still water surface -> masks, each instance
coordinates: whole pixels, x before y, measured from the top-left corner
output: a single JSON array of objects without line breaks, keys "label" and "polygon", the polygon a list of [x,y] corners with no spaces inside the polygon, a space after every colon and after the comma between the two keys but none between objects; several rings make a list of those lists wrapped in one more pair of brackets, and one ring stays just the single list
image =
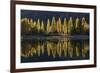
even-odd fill
[{"label": "still water surface", "polygon": [[37,37],[35,37],[31,39],[25,39],[21,40],[21,61],[22,63],[31,62],[38,62],[53,61],[63,61],[67,60],[65,61],[70,60],[84,60],[89,59],[89,39],[87,38],[81,39],[83,38],[78,39],[80,38],[72,38],[58,37],[52,38],[54,37],[47,37],[49,38],[45,37],[41,38]]}]

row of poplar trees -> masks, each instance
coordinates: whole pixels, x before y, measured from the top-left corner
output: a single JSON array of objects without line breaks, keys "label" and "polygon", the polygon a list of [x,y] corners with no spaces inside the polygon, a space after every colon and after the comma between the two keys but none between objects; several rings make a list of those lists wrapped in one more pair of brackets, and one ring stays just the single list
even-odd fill
[{"label": "row of poplar trees", "polygon": [[81,32],[85,33],[83,32],[88,32],[89,30],[89,25],[86,20],[85,17],[82,17],[81,21],[79,18],[74,19],[74,23],[73,24],[73,20],[71,16],[68,20],[68,22],[66,18],[64,18],[63,22],[59,16],[58,20],[54,19],[56,18],[54,16],[50,22],[50,19],[47,19],[47,21],[45,25],[43,19],[41,22],[40,19],[34,20],[30,18],[22,18],[21,21],[21,32],[24,33],[29,33],[33,31],[37,32],[38,33],[42,32],[47,34],[50,33],[55,33],[67,35],[67,34],[71,34],[72,32],[76,33],[79,32],[83,33]]}]

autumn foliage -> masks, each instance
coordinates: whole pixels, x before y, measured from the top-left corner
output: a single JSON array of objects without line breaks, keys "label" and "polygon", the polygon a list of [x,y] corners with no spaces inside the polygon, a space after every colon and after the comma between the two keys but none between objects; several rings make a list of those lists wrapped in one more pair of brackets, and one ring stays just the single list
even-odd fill
[{"label": "autumn foliage", "polygon": [[48,35],[50,33],[55,33],[59,35],[70,35],[74,33],[76,34],[79,33],[77,34],[82,33],[88,33],[89,31],[89,25],[85,18],[86,17],[82,17],[80,20],[78,17],[75,19],[74,20],[71,16],[69,19],[63,18],[65,19],[61,19],[60,17],[57,19],[54,17],[53,16],[51,22],[49,18],[48,17],[47,21],[41,20],[39,18],[36,20],[35,20],[31,18],[22,18],[21,21],[21,32],[22,34],[31,33],[32,35],[33,32],[38,33],[44,33]]}]

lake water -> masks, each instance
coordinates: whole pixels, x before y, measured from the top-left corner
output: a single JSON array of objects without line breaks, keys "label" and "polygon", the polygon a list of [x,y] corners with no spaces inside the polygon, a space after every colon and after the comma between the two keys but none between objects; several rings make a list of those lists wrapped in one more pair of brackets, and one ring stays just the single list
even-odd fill
[{"label": "lake water", "polygon": [[39,62],[54,61],[67,61],[72,60],[70,61],[75,60],[84,60],[89,59],[89,40],[88,36],[78,36],[80,37],[75,36],[65,37],[54,36],[52,37],[26,37],[24,38],[26,39],[22,38],[21,43],[21,63],[32,62]]}]

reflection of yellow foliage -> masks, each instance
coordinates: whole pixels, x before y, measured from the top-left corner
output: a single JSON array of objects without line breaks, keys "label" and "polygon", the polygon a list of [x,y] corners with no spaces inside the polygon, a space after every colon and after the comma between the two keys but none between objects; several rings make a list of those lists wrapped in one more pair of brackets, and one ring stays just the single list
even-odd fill
[{"label": "reflection of yellow foliage", "polygon": [[52,42],[52,53],[54,59],[56,55],[56,44],[53,44]]},{"label": "reflection of yellow foliage", "polygon": [[61,43],[57,43],[59,44],[59,53],[58,53],[61,58],[62,52],[62,47]]},{"label": "reflection of yellow foliage", "polygon": [[51,43],[47,42],[47,51],[49,57],[50,55]]},{"label": "reflection of yellow foliage", "polygon": [[37,47],[38,56],[40,56],[40,44],[38,44]]},{"label": "reflection of yellow foliage", "polygon": [[87,53],[89,49],[89,46],[85,44],[85,41],[83,45],[84,47],[82,50],[82,56],[85,57],[86,57]]},{"label": "reflection of yellow foliage", "polygon": [[41,49],[43,55],[44,53],[44,45],[45,44],[41,45]]},{"label": "reflection of yellow foliage", "polygon": [[79,56],[79,49],[76,45],[76,56]]},{"label": "reflection of yellow foliage", "polygon": [[64,41],[63,46],[64,52],[64,56],[68,55],[67,54],[67,41]]},{"label": "reflection of yellow foliage", "polygon": [[[36,55],[40,56],[40,54],[43,55],[45,51],[46,52],[47,52],[48,57],[51,56],[53,56],[53,58],[56,58],[57,54],[59,57],[65,56],[63,57],[70,57],[71,58],[75,56],[78,57],[82,55],[82,57],[86,57],[88,53],[89,49],[89,44],[88,44],[85,42],[83,42],[82,46],[84,46],[80,49],[79,45],[80,46],[79,42],[77,42],[73,45],[71,44],[73,44],[71,40],[67,39],[63,39],[65,40],[59,40],[58,42],[52,41],[47,41],[46,43],[42,43],[42,45],[39,41],[36,45],[32,46],[31,44],[24,45],[25,47],[24,48],[26,49],[22,49],[21,54],[21,56],[27,57],[32,56],[36,56]],[[76,55],[73,55],[74,54]]]},{"label": "reflection of yellow foliage", "polygon": [[72,49],[71,44],[68,40],[68,53],[71,58],[73,54],[73,47]]}]

